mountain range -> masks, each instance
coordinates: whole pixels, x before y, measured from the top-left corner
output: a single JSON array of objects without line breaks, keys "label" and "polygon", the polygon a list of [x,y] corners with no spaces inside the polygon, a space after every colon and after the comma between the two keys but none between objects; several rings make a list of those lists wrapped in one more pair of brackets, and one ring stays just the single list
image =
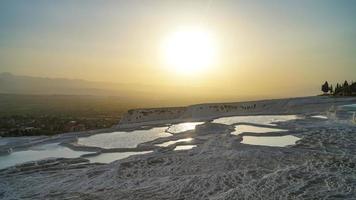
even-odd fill
[{"label": "mountain range", "polygon": [[16,75],[6,72],[0,73],[0,94],[43,95],[80,95],[103,96],[108,96],[117,97],[124,102],[139,102],[143,105],[159,106],[182,105],[204,101],[206,100],[201,98],[204,94],[206,88],[195,88],[193,87],[187,88],[176,86],[161,86],[159,87],[148,84],[147,85],[141,84],[114,83],[110,82],[100,82],[76,79],[56,78],[35,77],[31,76]]}]

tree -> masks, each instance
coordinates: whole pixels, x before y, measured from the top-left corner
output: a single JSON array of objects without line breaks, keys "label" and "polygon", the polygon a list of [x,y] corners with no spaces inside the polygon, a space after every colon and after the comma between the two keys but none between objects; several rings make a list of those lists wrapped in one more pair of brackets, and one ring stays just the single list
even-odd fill
[{"label": "tree", "polygon": [[321,89],[324,93],[324,94],[328,93],[329,89],[329,85],[327,81],[322,85]]},{"label": "tree", "polygon": [[334,89],[333,91],[333,87],[334,86],[330,85],[329,90],[332,95],[333,93]]},{"label": "tree", "polygon": [[351,89],[351,88],[347,81],[345,79],[345,81],[343,85],[343,95],[346,96],[350,96],[352,92]]},{"label": "tree", "polygon": [[346,79],[343,85],[343,87],[348,87],[349,85]]},{"label": "tree", "polygon": [[340,86],[338,82],[337,84],[334,91],[334,95],[337,95],[340,91]]},{"label": "tree", "polygon": [[350,85],[351,93],[356,93],[356,83],[354,82]]}]

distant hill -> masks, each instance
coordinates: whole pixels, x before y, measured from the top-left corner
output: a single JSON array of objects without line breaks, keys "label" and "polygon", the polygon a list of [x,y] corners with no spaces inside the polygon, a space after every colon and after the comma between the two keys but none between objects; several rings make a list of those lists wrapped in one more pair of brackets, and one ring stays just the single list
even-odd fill
[{"label": "distant hill", "polygon": [[76,79],[58,78],[51,78],[16,75],[6,72],[0,74],[0,94],[33,95],[67,95],[84,96],[113,97],[124,104],[137,105],[141,107],[152,107],[179,106],[210,102],[225,102],[251,100],[264,98],[278,98],[282,97],[275,94],[266,93],[261,95],[245,93],[238,91],[225,90],[220,88],[190,85],[188,84],[178,85],[174,83],[155,83],[155,84],[148,82],[143,84],[131,83],[124,83],[102,82]]},{"label": "distant hill", "polygon": [[71,95],[84,96],[88,95],[97,96],[109,96],[114,97],[124,103],[139,105],[143,107],[158,106],[167,106],[180,104],[189,104],[193,102],[197,102],[196,97],[203,96],[203,90],[196,89],[194,93],[186,92],[191,90],[193,87],[185,89],[174,87],[164,86],[157,88],[157,86],[138,84],[115,83],[107,82],[99,82],[75,79],[57,78],[50,78],[26,76],[15,75],[7,72],[0,73],[0,94],[40,95]]},{"label": "distant hill", "polygon": [[17,94],[46,94],[81,95],[94,95],[127,96],[122,92],[126,92],[120,89],[124,87],[119,84],[98,82],[94,82],[82,80],[69,79],[57,78],[48,78],[25,76],[20,76],[14,75],[10,73],[5,72],[0,74],[0,93]]}]

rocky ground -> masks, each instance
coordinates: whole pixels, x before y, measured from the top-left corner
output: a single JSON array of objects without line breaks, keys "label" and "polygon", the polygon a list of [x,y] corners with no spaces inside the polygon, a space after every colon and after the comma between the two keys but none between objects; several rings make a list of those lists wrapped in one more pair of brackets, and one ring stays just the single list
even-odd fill
[{"label": "rocky ground", "polygon": [[170,138],[158,139],[140,146],[148,146],[171,139],[177,139],[189,136],[195,138],[192,143],[198,147],[184,151],[173,151],[174,147],[180,143],[174,144],[166,148],[157,149],[153,153],[134,156],[108,164],[89,164],[85,158],[65,159],[52,159],[5,169],[0,171],[0,199],[356,199],[356,126],[348,121],[318,119],[310,118],[308,114],[304,114],[301,119],[285,122],[281,122],[275,127],[290,130],[286,132],[281,132],[280,135],[291,134],[300,138],[296,145],[285,147],[274,147],[247,145],[241,143],[242,136],[250,133],[235,136],[229,133],[234,130],[232,126],[208,122],[197,126],[196,130],[176,134]]}]

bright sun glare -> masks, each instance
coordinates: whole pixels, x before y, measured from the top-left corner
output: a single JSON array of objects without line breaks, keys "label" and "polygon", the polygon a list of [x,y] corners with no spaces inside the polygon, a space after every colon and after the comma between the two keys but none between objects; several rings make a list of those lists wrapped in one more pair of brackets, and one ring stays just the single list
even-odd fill
[{"label": "bright sun glare", "polygon": [[165,62],[168,66],[172,68],[177,72],[185,74],[195,74],[202,71],[207,70],[207,68],[214,64],[216,57],[216,43],[214,39],[211,34],[207,31],[203,29],[197,28],[184,28],[171,34],[169,37],[167,37],[163,44],[163,51]]}]

